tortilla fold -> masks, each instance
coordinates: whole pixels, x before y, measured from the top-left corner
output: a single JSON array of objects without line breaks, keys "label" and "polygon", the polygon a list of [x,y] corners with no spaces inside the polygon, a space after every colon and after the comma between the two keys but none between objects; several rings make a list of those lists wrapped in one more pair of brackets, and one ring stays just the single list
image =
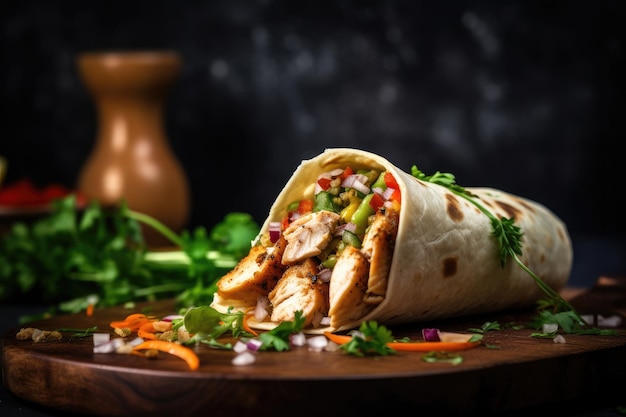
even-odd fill
[{"label": "tortilla fold", "polygon": [[[535,304],[544,294],[532,277],[510,258],[503,267],[500,262],[498,241],[493,235],[490,219],[474,205],[442,186],[419,180],[381,156],[361,150],[345,148],[332,148],[311,159],[302,161],[275,200],[261,229],[259,237],[268,233],[270,222],[278,222],[286,216],[286,207],[294,201],[313,198],[316,180],[321,173],[349,166],[355,169],[366,168],[391,172],[398,183],[401,193],[401,204],[397,235],[383,300],[366,314],[338,327],[324,330],[338,331],[356,328],[364,321],[376,321],[380,324],[388,325],[418,322],[509,310],[527,308]],[[573,256],[572,243],[565,224],[551,211],[540,203],[491,188],[466,187],[466,190],[477,196],[480,203],[498,218],[512,218],[523,233],[521,262],[557,292],[565,286],[571,272]],[[222,310],[238,302],[216,295],[213,306]]]}]

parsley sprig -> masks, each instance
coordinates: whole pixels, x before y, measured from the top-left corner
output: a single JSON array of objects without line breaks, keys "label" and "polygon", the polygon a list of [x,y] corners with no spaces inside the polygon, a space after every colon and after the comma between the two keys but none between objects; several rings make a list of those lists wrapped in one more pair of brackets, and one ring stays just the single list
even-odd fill
[{"label": "parsley sprig", "polygon": [[395,341],[391,331],[383,325],[379,325],[376,321],[362,322],[357,332],[352,332],[352,339],[339,347],[348,354],[362,357],[368,355],[381,355],[383,356],[397,353],[394,349],[389,347],[387,343]]},{"label": "parsley sprig", "polygon": [[489,218],[492,228],[492,234],[496,239],[498,243],[500,263],[503,267],[510,258],[523,269],[536,283],[546,296],[546,299],[540,301],[540,308],[552,308],[554,312],[570,312],[564,317],[571,322],[562,326],[566,332],[578,329],[585,323],[571,304],[561,297],[561,295],[548,285],[521,261],[523,233],[520,227],[515,224],[513,218],[502,217],[498,218],[479,202],[479,197],[456,183],[455,175],[448,173],[442,173],[438,171],[431,175],[426,175],[414,165],[411,168],[411,174],[419,180],[440,185],[448,189],[453,193],[471,203]]}]

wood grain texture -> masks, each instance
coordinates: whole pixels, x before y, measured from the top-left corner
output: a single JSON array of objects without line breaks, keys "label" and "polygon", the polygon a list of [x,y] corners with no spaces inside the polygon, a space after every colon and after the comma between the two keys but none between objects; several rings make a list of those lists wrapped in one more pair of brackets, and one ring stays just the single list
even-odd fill
[{"label": "wood grain texture", "polygon": [[[70,333],[64,333],[64,339],[57,342],[38,343],[15,340],[16,328],[2,336],[2,379],[7,389],[20,398],[58,410],[107,416],[120,416],[146,412],[180,416],[206,414],[224,416],[252,414],[256,417],[318,411],[327,415],[354,415],[360,412],[383,411],[387,413],[400,412],[410,409],[441,414],[463,414],[513,412],[548,403],[569,402],[573,404],[595,396],[609,401],[620,398],[619,385],[614,384],[626,374],[626,331],[622,323],[618,336],[586,336],[566,335],[566,344],[530,337],[531,330],[503,330],[486,333],[483,346],[462,352],[463,363],[455,366],[447,363],[425,363],[421,353],[399,352],[394,356],[358,358],[338,352],[311,353],[304,347],[285,352],[261,352],[253,365],[236,367],[230,363],[235,353],[202,346],[195,348],[202,362],[198,371],[190,371],[182,360],[164,353],[152,361],[134,355],[94,354],[92,338],[74,338]],[[584,293],[573,292],[573,303],[581,313],[623,314],[626,303],[625,286],[604,283]],[[524,311],[391,328],[395,337],[419,337],[423,327],[437,327],[444,330],[461,331],[495,320],[502,324],[527,321],[533,312]],[[108,323],[126,316],[130,311],[119,307],[97,310],[91,318],[81,314],[61,316],[28,324],[48,331],[57,328],[85,328],[96,325],[101,330],[109,330]],[[173,312],[172,301],[149,304],[156,316]]]}]

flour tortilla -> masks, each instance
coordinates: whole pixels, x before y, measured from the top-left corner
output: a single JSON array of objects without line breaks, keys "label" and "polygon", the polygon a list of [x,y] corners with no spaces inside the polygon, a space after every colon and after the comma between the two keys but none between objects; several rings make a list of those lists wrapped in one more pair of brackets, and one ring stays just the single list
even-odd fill
[{"label": "flour tortilla", "polygon": [[[290,203],[304,198],[313,199],[314,186],[319,174],[348,166],[356,169],[365,168],[390,171],[399,184],[402,198],[399,225],[385,299],[369,314],[334,331],[356,328],[364,321],[374,320],[385,325],[424,321],[530,307],[544,295],[531,276],[511,260],[501,267],[497,242],[493,235],[489,218],[468,201],[455,195],[445,187],[419,180],[378,155],[357,149],[333,148],[300,164],[274,202],[258,236],[267,233],[270,221],[280,221],[286,214],[286,208]],[[573,256],[572,244],[565,225],[554,213],[539,203],[494,189],[465,187],[469,191],[478,196],[481,203],[497,217],[513,218],[523,233],[521,261],[547,284],[557,291],[564,286],[570,275]]]}]

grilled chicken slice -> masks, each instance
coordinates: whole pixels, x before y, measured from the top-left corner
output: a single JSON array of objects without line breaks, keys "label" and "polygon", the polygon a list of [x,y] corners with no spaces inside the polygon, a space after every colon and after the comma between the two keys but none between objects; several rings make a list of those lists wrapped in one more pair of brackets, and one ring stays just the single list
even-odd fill
[{"label": "grilled chicken slice", "polygon": [[331,276],[329,288],[329,314],[331,323],[331,327],[336,328],[353,321],[361,318],[375,307],[364,302],[364,298],[366,294],[368,278],[368,273],[370,264],[364,254],[358,249],[351,246],[347,246],[340,255],[336,263]]},{"label": "grilled chicken slice", "polygon": [[340,215],[336,213],[327,211],[320,211],[307,214],[297,219],[287,227],[283,234],[288,243],[282,257],[282,263],[286,265],[291,265],[299,262],[305,259],[319,255],[328,244],[332,238],[333,233],[340,219]]},{"label": "grilled chicken slice", "polygon": [[328,312],[328,284],[317,278],[319,263],[313,259],[308,259],[299,264],[291,266],[287,269],[275,287],[270,293],[268,298],[273,308],[271,318],[272,322],[293,321],[295,317],[295,312],[301,310],[305,319],[304,327],[312,325],[317,328],[321,320]]},{"label": "grilled chicken slice", "polygon": [[361,252],[366,256],[370,263],[368,287],[364,301],[371,304],[378,304],[384,300],[387,288],[387,285],[398,228],[399,216],[399,211],[390,208],[382,212],[378,212],[369,227],[364,237]]},{"label": "grilled chicken slice", "polygon": [[286,245],[285,239],[281,238],[273,247],[269,248],[259,245],[252,247],[248,255],[241,260],[236,267],[220,279],[217,283],[219,297],[226,300],[237,300],[239,304],[248,305],[256,305],[257,295],[267,295],[273,289],[287,267],[281,263],[281,258]]}]

